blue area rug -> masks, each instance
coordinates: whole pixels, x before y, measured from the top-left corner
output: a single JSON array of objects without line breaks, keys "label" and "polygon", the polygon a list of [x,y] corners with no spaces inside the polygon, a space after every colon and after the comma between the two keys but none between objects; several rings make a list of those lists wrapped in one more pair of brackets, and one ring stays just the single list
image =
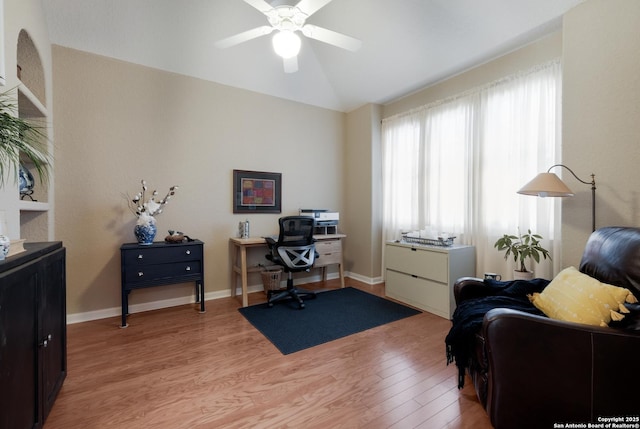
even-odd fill
[{"label": "blue area rug", "polygon": [[305,301],[306,306],[301,311],[294,302],[278,302],[270,309],[266,303],[238,309],[240,313],[284,354],[289,354],[375,327],[421,313],[417,310],[385,299],[351,287],[318,293],[316,298]]}]

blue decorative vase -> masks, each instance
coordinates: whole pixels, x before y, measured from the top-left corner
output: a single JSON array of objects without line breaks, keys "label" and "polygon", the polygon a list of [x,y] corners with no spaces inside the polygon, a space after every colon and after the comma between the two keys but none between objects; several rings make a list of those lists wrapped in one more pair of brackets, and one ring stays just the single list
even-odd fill
[{"label": "blue decorative vase", "polygon": [[137,223],[134,228],[134,233],[137,239],[139,245],[151,245],[153,242],[157,232],[156,221],[152,216],[145,215],[141,215]]},{"label": "blue decorative vase", "polygon": [[0,261],[5,259],[8,254],[10,247],[10,240],[7,236],[0,234]]},{"label": "blue decorative vase", "polygon": [[26,167],[25,167],[20,162],[19,169],[19,188],[20,198],[22,199],[27,196],[33,201],[35,201],[31,195],[33,194],[35,182],[33,176]]}]

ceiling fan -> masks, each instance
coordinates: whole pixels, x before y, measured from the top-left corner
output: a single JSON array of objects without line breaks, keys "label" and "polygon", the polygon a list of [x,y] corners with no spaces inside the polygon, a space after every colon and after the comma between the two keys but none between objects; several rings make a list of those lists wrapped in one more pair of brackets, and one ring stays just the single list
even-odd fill
[{"label": "ceiling fan", "polygon": [[306,20],[314,13],[333,0],[300,0],[295,6],[285,5],[272,6],[264,0],[243,0],[248,4],[266,15],[270,25],[263,26],[251,29],[218,41],[214,44],[219,48],[227,48],[277,31],[272,40],[275,52],[283,58],[285,72],[292,73],[298,70],[297,56],[302,42],[296,32],[301,32],[304,36],[351,51],[357,51],[361,45],[361,41],[352,37],[330,30],[310,24],[306,24]]}]

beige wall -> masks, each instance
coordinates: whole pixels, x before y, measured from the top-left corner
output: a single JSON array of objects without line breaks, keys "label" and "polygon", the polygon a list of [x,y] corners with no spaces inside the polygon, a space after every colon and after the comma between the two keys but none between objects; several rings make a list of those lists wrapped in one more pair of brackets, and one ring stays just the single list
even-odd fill
[{"label": "beige wall", "polygon": [[[278,214],[234,215],[232,211],[232,169],[282,172],[282,215],[297,214],[299,208],[329,208],[342,211],[343,193],[343,159],[345,114],[131,64],[54,45],[53,51],[54,105],[59,114],[56,118],[56,239],[63,241],[68,250],[67,289],[68,314],[112,311],[120,306],[120,244],[132,241],[135,217],[128,209],[125,194],[134,195],[139,189],[139,180],[144,179],[162,194],[173,184],[181,187],[158,219],[158,239],[162,240],[168,229],[177,229],[205,242],[205,288],[209,298],[229,294],[229,237],[236,234],[239,220],[250,219],[252,237],[276,233]],[[192,295],[192,285],[136,290],[131,297],[131,305]],[[251,283],[260,284],[259,275]]]},{"label": "beige wall", "polygon": [[457,95],[465,91],[481,86],[517,72],[526,70],[536,65],[562,56],[562,32],[558,31],[522,48],[452,77],[448,79],[390,103],[384,105],[383,117],[386,118],[429,103]]},{"label": "beige wall", "polygon": [[[640,75],[639,1],[633,0],[590,0],[566,14],[562,31],[440,83],[383,106],[367,105],[347,115],[57,47],[53,48],[54,106],[56,113],[56,235],[68,248],[68,301],[70,314],[117,308],[119,304],[119,245],[132,239],[133,215],[128,212],[122,193],[136,193],[141,177],[161,191],[176,183],[182,188],[159,219],[160,235],[168,228],[178,228],[206,242],[206,288],[209,298],[226,294],[229,281],[227,240],[244,216],[231,214],[231,172],[233,168],[283,172],[283,214],[294,214],[300,207],[327,208],[341,211],[341,227],[349,236],[345,244],[347,270],[368,280],[380,275],[380,194],[379,119],[442,99],[562,55],[564,65],[563,160],[583,177],[594,171],[598,185],[598,225],[638,225],[638,193],[633,187],[637,182]],[[571,184],[577,197],[563,200],[563,266],[576,264],[590,230],[588,185]],[[133,304],[191,294],[190,285],[135,292]],[[278,215],[250,215],[253,236],[272,233]],[[304,163],[289,163],[301,155],[308,157]]]},{"label": "beige wall", "polygon": [[381,196],[380,125],[382,105],[368,104],[347,114],[346,135],[344,186],[346,199],[345,204],[345,227],[349,234],[346,252],[349,262],[346,268],[352,273],[352,277],[368,282],[381,282],[381,212]]},{"label": "beige wall", "polygon": [[[590,0],[573,9],[564,16],[563,99],[563,161],[582,179],[588,179],[591,173],[596,174],[596,227],[616,225],[629,226],[640,226],[640,194],[637,187],[640,182],[640,62],[640,0]],[[581,184],[567,174],[564,179],[576,193],[575,197],[563,200],[563,262],[567,265],[578,265],[586,241],[591,231],[591,186]]]}]

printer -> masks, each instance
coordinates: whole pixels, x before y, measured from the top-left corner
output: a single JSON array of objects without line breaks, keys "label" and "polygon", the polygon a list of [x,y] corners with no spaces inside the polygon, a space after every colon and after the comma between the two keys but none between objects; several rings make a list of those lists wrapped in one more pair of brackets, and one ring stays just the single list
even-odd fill
[{"label": "printer", "polygon": [[320,234],[337,233],[337,228],[339,220],[339,213],[324,209],[299,209],[299,215],[311,217],[315,219],[315,229],[314,233]]}]

